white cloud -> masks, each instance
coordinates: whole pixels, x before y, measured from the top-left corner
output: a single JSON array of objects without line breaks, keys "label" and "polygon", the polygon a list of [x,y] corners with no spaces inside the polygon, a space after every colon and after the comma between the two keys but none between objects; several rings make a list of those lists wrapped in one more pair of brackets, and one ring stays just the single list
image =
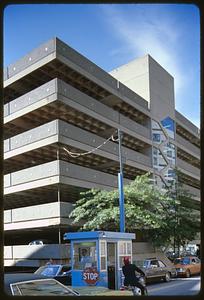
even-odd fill
[{"label": "white cloud", "polygon": [[179,28],[175,28],[175,25],[172,20],[165,17],[160,14],[157,7],[149,13],[144,9],[141,9],[140,5],[137,6],[138,10],[131,14],[125,12],[125,7],[122,13],[116,5],[102,5],[101,7],[106,17],[106,20],[110,29],[117,38],[121,39],[125,47],[113,50],[112,55],[118,54],[127,55],[127,51],[129,52],[129,56],[136,58],[147,54],[148,53],[163,67],[174,77],[175,93],[178,107],[179,105],[178,101],[182,101],[179,96],[182,89],[188,84],[188,80],[179,65],[179,55],[176,53],[179,46],[179,38],[182,34],[179,30]]},{"label": "white cloud", "polygon": [[[200,127],[199,104],[198,105],[199,97],[198,70],[195,70],[195,64],[191,65],[190,61],[186,59],[182,61],[182,56],[191,49],[185,49],[191,45],[182,43],[183,39],[187,33],[181,22],[183,22],[178,17],[163,8],[159,5],[148,5],[130,4],[125,6],[119,5],[100,5],[103,21],[105,20],[109,34],[112,34],[114,39],[118,39],[117,48],[113,46],[112,51],[109,53],[111,57],[117,56],[122,57],[122,62],[127,63],[133,59],[149,54],[164,68],[174,77],[175,97],[175,103],[176,109],[186,116],[198,127]],[[186,62],[184,66],[184,61]]]}]

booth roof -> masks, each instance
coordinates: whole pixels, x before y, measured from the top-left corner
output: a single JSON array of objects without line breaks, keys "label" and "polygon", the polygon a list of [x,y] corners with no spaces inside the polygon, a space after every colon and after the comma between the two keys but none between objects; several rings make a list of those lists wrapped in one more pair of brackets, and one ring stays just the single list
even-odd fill
[{"label": "booth roof", "polygon": [[65,233],[64,236],[64,240],[89,239],[112,239],[123,240],[127,240],[127,239],[131,240],[135,239],[135,233],[114,232],[108,231],[84,231],[82,232],[75,232]]}]

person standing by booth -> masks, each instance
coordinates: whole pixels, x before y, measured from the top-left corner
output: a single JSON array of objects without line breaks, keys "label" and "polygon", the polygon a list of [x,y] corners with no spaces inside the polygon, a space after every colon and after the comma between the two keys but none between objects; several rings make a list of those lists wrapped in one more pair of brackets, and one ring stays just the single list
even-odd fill
[{"label": "person standing by booth", "polygon": [[136,275],[136,272],[140,273],[141,275],[145,277],[145,273],[139,268],[134,264],[131,264],[129,260],[129,257],[124,257],[123,263],[124,261],[124,266],[122,267],[122,271],[124,275],[124,285],[127,286],[135,286],[141,289],[141,294],[143,295],[147,294],[147,290],[146,287],[141,284],[138,279]]},{"label": "person standing by booth", "polygon": [[85,248],[81,250],[81,257],[80,264],[83,270],[85,267],[91,267],[92,265],[92,260],[90,256],[89,257],[88,252],[86,248]]}]

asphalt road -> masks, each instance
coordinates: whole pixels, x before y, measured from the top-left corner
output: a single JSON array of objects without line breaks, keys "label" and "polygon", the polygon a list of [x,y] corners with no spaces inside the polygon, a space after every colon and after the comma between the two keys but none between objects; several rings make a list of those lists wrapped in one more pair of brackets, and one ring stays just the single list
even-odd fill
[{"label": "asphalt road", "polygon": [[167,283],[162,282],[160,283],[154,283],[147,285],[148,293],[151,296],[167,296],[186,295],[184,296],[191,295],[196,295],[199,293],[200,289],[200,276],[192,276],[194,277],[186,278],[179,278],[171,279],[171,281]]}]

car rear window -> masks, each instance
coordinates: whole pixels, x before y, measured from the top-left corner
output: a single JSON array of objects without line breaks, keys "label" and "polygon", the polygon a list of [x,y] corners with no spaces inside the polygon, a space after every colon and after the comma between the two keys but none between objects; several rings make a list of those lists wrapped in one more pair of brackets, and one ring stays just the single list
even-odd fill
[{"label": "car rear window", "polygon": [[59,266],[54,266],[50,265],[48,266],[42,267],[38,269],[35,273],[36,274],[38,274],[46,276],[56,276],[58,272],[59,268]]},{"label": "car rear window", "polygon": [[175,264],[181,264],[185,265],[186,264],[190,264],[190,258],[186,257],[185,257],[181,259],[176,259],[175,262]]},{"label": "car rear window", "polygon": [[135,260],[137,261],[132,262],[136,264],[136,266],[138,266],[140,268],[147,268],[149,264],[149,261],[147,260]]}]

